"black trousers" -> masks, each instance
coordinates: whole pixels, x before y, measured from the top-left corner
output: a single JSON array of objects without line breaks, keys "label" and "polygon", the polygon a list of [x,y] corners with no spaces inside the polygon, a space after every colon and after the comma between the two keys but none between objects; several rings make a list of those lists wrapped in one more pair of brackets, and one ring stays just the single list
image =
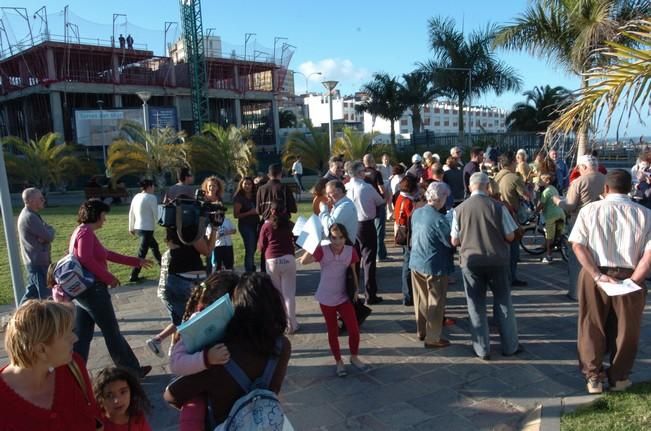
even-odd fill
[{"label": "black trousers", "polygon": [[367,299],[373,298],[377,297],[376,269],[377,247],[377,233],[373,219],[368,221],[358,222],[357,243],[358,250],[360,254],[360,261],[361,271],[364,275],[364,286]]},{"label": "black trousers", "polygon": [[[149,249],[151,249],[154,257],[160,266],[161,260],[161,255],[158,244],[154,236],[154,231],[135,230],[136,235],[140,237],[140,243],[137,256],[140,258],[145,258]],[[132,269],[131,278],[137,278],[140,272],[141,268],[137,267]]]}]

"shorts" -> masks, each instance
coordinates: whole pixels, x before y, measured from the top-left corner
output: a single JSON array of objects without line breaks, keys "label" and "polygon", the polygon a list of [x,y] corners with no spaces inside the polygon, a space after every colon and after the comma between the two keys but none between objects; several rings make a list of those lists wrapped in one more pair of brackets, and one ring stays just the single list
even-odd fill
[{"label": "shorts", "polygon": [[549,241],[553,241],[557,236],[563,234],[565,227],[565,221],[561,218],[559,219],[546,220],[545,225],[545,239]]}]

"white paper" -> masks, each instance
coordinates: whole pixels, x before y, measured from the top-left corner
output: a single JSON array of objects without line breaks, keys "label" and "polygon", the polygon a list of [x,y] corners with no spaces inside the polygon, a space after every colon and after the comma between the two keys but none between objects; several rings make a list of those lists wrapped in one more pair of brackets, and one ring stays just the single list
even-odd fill
[{"label": "white paper", "polygon": [[311,215],[309,219],[305,222],[296,242],[299,246],[311,254],[314,254],[316,247],[320,245],[323,235],[323,228],[319,218],[315,215]]},{"label": "white paper", "polygon": [[294,236],[299,236],[301,232],[302,232],[306,222],[306,220],[303,216],[299,216],[296,221],[293,228],[292,232]]},{"label": "white paper", "polygon": [[634,292],[641,289],[641,287],[629,279],[617,283],[603,282],[597,282],[597,285],[609,296],[616,296],[623,295]]}]

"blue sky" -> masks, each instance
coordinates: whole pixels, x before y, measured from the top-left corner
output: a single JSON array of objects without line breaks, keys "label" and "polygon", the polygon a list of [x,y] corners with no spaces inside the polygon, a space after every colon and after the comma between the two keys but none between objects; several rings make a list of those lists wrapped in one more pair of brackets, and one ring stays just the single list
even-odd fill
[{"label": "blue sky", "polygon": [[[296,47],[289,67],[307,74],[317,71],[323,72],[322,76],[312,76],[308,85],[311,91],[321,91],[320,81],[324,78],[340,81],[339,87],[344,94],[353,93],[376,72],[382,71],[396,76],[412,71],[418,62],[429,59],[427,20],[436,15],[454,18],[466,33],[493,23],[509,22],[527,7],[528,0],[458,0],[454,2],[415,0],[404,2],[384,0],[369,1],[365,0],[330,0],[326,2],[278,0],[274,1],[254,0],[231,1],[203,0],[203,29],[214,28],[212,34],[220,35],[225,47],[243,46],[245,32],[256,33],[250,40],[247,50],[250,56],[254,48],[263,51],[273,51],[274,37],[287,37],[276,45],[278,50],[284,41]],[[162,55],[164,21],[179,21],[179,2],[174,0],[136,1],[115,0],[108,2],[73,0],[50,0],[47,4],[48,15],[59,14],[68,3],[72,21],[79,25],[81,37],[110,38],[112,31],[112,17],[114,13],[127,14],[126,18],[118,16],[116,32],[133,32],[136,43],[143,42],[158,55]],[[575,90],[579,80],[556,65],[526,54],[499,51],[498,56],[518,72],[523,81],[523,91],[538,85],[561,85]],[[490,94],[472,102],[507,109],[523,99],[519,91],[498,96]],[[627,130],[620,130],[620,134],[636,138],[647,129],[633,120]],[[12,5],[27,8],[30,15],[43,5],[43,1],[23,0]],[[63,29],[55,28],[57,20],[51,17],[50,33],[61,34]],[[305,87],[305,80],[297,75],[296,89],[301,93]],[[19,22],[11,18],[13,31],[18,34],[21,30]],[[173,26],[168,35],[168,41],[178,33]]]}]

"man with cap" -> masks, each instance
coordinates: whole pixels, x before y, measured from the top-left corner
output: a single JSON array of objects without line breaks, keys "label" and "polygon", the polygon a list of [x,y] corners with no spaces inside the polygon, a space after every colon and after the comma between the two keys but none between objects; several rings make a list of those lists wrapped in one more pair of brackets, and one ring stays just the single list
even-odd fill
[{"label": "man with cap", "polygon": [[[570,231],[577,215],[581,209],[590,203],[599,200],[604,188],[606,177],[598,171],[598,161],[593,155],[583,155],[578,158],[577,163],[577,167],[582,175],[571,183],[564,199],[557,196],[553,198],[554,204],[560,207],[570,216],[569,225]],[[568,260],[569,283],[567,296],[573,300],[577,300],[577,282],[580,269],[580,265],[574,252],[570,249]]]},{"label": "man with cap", "polygon": [[483,360],[490,360],[490,343],[489,328],[486,310],[486,296],[488,287],[492,291],[494,315],[498,318],[502,352],[505,357],[520,353],[522,349],[518,341],[517,324],[511,299],[510,282],[510,262],[509,243],[514,240],[517,225],[503,204],[490,198],[487,193],[490,178],[484,173],[478,172],[471,175],[469,179],[470,196],[454,210],[451,231],[452,245],[459,247],[461,269],[471,326],[472,345],[476,355]]},{"label": "man with cap", "polygon": [[422,165],[422,161],[423,161],[422,157],[418,154],[414,154],[411,160],[413,165],[407,170],[406,174],[415,177],[420,182],[424,174],[424,169]]}]

